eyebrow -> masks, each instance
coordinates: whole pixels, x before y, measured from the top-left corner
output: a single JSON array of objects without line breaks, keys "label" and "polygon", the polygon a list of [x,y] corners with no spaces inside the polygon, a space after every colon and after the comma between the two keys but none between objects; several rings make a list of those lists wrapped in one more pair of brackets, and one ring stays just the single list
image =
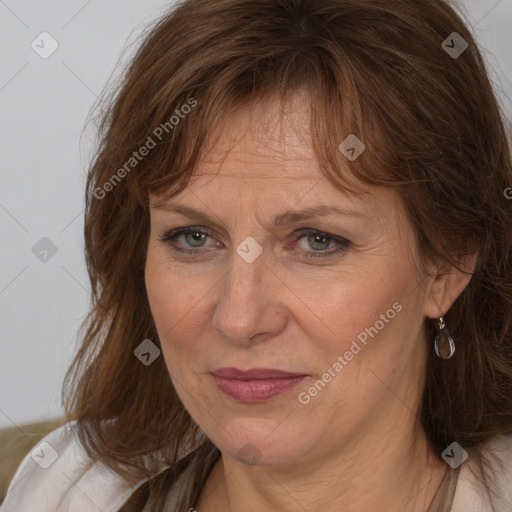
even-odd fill
[{"label": "eyebrow", "polygon": [[[303,221],[319,217],[323,217],[335,214],[339,215],[357,217],[357,218],[368,219],[368,216],[361,212],[350,209],[341,208],[337,206],[320,205],[313,207],[307,208],[300,210],[291,210],[277,216],[272,223],[271,227],[274,228],[282,226],[286,226]],[[179,213],[206,223],[210,222],[215,223],[214,219],[206,213],[188,206],[168,203],[157,203],[152,205],[153,208],[174,213]]]}]

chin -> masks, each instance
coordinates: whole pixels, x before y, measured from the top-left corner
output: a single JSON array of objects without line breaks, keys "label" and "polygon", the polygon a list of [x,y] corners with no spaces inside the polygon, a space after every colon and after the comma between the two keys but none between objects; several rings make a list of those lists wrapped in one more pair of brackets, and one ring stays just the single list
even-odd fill
[{"label": "chin", "polygon": [[278,419],[266,419],[258,417],[242,417],[233,419],[223,424],[224,428],[219,435],[210,437],[221,452],[248,465],[269,466],[292,464],[309,450],[305,447],[304,428],[294,428],[282,418]]}]

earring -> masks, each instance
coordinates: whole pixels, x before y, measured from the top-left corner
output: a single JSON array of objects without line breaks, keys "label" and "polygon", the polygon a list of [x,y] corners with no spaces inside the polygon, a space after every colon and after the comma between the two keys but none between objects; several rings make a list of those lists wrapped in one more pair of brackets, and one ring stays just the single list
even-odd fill
[{"label": "earring", "polygon": [[435,351],[437,356],[442,359],[448,359],[452,357],[455,351],[455,344],[448,330],[444,321],[444,317],[440,317],[437,321],[436,325],[437,335],[435,341]]}]

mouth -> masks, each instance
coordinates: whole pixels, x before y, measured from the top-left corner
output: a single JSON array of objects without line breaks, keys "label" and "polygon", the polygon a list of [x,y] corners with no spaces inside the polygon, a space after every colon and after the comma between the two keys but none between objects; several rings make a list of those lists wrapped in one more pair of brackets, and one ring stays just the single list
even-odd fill
[{"label": "mouth", "polygon": [[222,368],[211,372],[220,391],[234,399],[245,402],[260,402],[268,400],[295,387],[307,377],[307,374],[285,372],[281,370],[260,368],[243,371],[236,368]]}]

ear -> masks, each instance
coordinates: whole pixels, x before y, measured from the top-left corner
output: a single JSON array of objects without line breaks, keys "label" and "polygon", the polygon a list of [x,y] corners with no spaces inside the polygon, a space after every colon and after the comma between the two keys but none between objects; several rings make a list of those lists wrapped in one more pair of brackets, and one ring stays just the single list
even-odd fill
[{"label": "ear", "polygon": [[424,312],[425,316],[434,319],[438,318],[446,314],[453,304],[469,283],[475,268],[477,260],[477,254],[473,254],[464,257],[460,262],[459,266],[460,270],[446,261],[438,262],[433,268],[433,273],[430,278],[430,285],[427,289]]}]

